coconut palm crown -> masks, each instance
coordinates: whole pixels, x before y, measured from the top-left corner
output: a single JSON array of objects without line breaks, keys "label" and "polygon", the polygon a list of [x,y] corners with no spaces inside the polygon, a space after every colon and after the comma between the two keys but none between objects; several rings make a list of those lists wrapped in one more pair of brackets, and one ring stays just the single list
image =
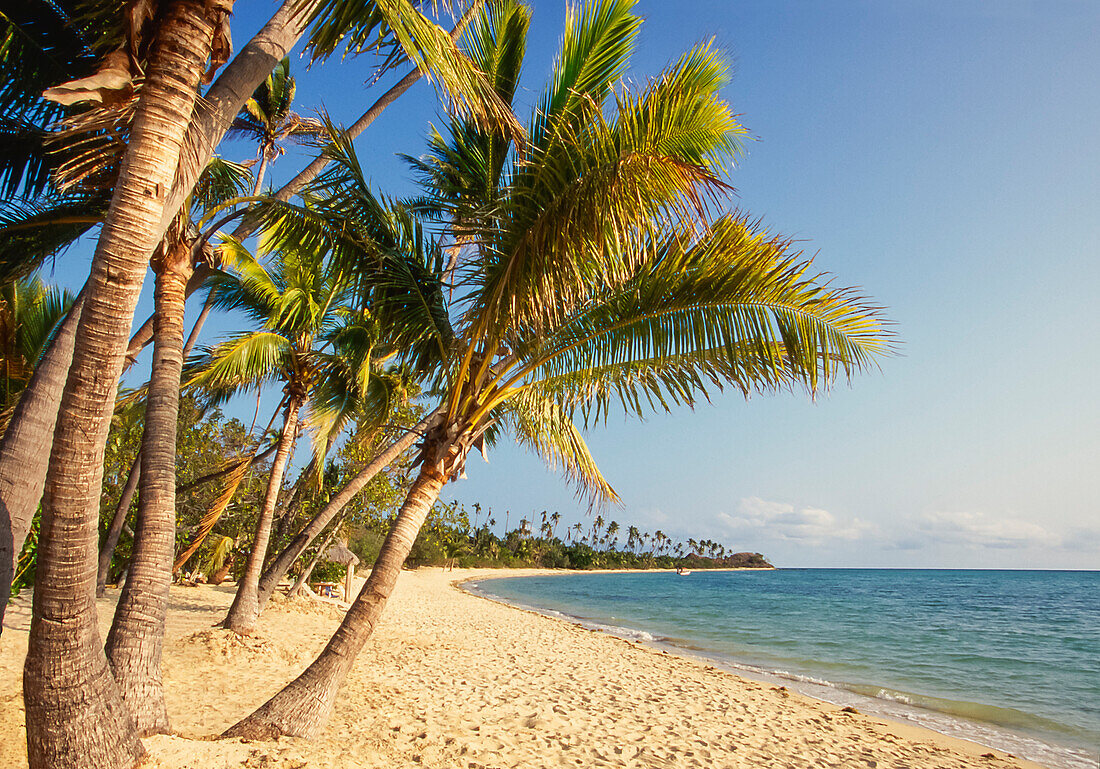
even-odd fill
[{"label": "coconut palm crown", "polygon": [[299,115],[291,109],[296,91],[295,80],[289,73],[289,59],[285,57],[275,66],[273,71],[246,102],[227,133],[228,137],[247,137],[258,143],[255,179],[256,192],[260,189],[269,163],[287,152],[281,143],[288,141],[302,143],[322,137],[325,132],[324,124],[320,121]]}]

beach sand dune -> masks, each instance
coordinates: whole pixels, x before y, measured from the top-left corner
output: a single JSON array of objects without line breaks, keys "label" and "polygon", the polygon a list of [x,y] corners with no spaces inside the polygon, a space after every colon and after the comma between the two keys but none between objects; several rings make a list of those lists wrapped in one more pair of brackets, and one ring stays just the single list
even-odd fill
[{"label": "beach sand dune", "polygon": [[[286,738],[271,743],[211,739],[268,698],[312,661],[340,620],[341,608],[306,600],[280,601],[263,614],[257,634],[243,639],[214,627],[232,600],[232,587],[173,588],[164,666],[169,712],[177,735],[149,738],[149,766],[167,769],[217,769],[246,766],[279,769],[418,767],[475,769],[559,767],[725,767],[927,769],[1036,767],[1005,754],[927,731],[850,713],[768,684],[746,680],[706,665],[464,593],[451,583],[501,572],[424,569],[403,574],[383,619],[355,666],[324,736],[314,741]],[[0,643],[0,767],[26,767],[21,686],[30,596],[22,595],[11,606]],[[99,603],[105,635],[117,590]]]}]

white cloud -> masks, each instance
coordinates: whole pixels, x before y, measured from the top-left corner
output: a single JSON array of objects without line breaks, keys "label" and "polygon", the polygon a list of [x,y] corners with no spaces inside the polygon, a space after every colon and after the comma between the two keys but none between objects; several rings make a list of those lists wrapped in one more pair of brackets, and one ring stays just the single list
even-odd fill
[{"label": "white cloud", "polygon": [[1018,519],[994,517],[981,512],[930,512],[919,516],[914,523],[916,531],[928,539],[938,543],[953,543],[971,546],[998,549],[1012,549],[1036,546],[1056,547],[1062,543],[1062,538],[1035,523]]},{"label": "white cloud", "polygon": [[740,499],[735,514],[719,513],[717,517],[728,529],[742,535],[751,532],[770,539],[792,541],[806,544],[817,545],[836,540],[858,540],[875,532],[874,526],[857,518],[843,523],[827,510],[811,507],[796,508],[794,505],[752,497]]}]

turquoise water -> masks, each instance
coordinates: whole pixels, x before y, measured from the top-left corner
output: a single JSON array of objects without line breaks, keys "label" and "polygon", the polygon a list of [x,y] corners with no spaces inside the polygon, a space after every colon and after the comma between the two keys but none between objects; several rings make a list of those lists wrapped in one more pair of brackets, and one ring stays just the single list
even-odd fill
[{"label": "turquoise water", "polygon": [[1100,572],[885,570],[805,570],[717,572],[697,571],[683,578],[670,573],[587,573],[558,576],[483,580],[473,590],[516,604],[562,614],[584,624],[640,640],[671,645],[748,672],[790,680],[812,695],[845,704],[855,702],[883,715],[903,718],[1060,767],[1097,767],[1096,751],[1100,743]]}]

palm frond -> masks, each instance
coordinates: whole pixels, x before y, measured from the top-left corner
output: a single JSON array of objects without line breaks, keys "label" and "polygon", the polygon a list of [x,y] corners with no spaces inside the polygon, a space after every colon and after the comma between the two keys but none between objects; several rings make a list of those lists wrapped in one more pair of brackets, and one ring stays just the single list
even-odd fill
[{"label": "palm frond", "polygon": [[[725,160],[740,149],[738,140],[744,131],[718,96],[727,65],[705,45],[693,50],[636,94],[626,88],[616,95],[616,110],[607,120],[594,102],[576,104],[570,120],[548,125],[544,143],[517,172],[501,216],[506,228],[491,220],[479,236],[486,242],[474,313],[496,315],[532,325],[553,324],[571,307],[582,305],[592,286],[622,280],[636,269],[644,255],[645,242],[667,227],[705,227],[713,201],[729,191],[720,176]],[[499,228],[508,234],[494,235]]]},{"label": "palm frond", "polygon": [[280,374],[292,366],[293,347],[287,338],[275,333],[259,331],[236,335],[208,349],[199,361],[190,367],[185,386],[202,388],[214,393],[256,388],[279,379]]},{"label": "palm frond", "polygon": [[54,258],[75,242],[79,237],[101,222],[106,213],[108,202],[105,196],[68,195],[64,196],[44,196],[36,199],[14,198],[0,205],[0,284],[29,274],[40,267],[45,260]]},{"label": "palm frond", "polygon": [[28,281],[22,281],[29,289],[27,299],[23,305],[19,320],[18,347],[24,359],[32,366],[36,366],[58,327],[64,319],[72,306],[75,297],[69,290],[54,286],[46,286],[35,277]]},{"label": "palm frond", "polygon": [[0,81],[0,198],[10,198],[19,193],[26,197],[35,197],[46,192],[53,164],[47,154],[43,141],[50,125],[65,116],[68,110],[41,97],[44,90],[59,83],[88,75],[94,70],[97,58],[89,46],[90,28],[75,18],[76,6],[72,1],[48,2],[41,0],[27,0],[19,3],[7,4],[0,14],[0,69],[5,75]]},{"label": "palm frond", "polygon": [[[706,381],[732,384],[743,390],[772,390],[799,382],[813,392],[868,366],[892,348],[879,311],[849,289],[835,289],[810,272],[811,264],[791,253],[787,241],[769,236],[735,215],[717,219],[709,233],[694,241],[679,232],[655,245],[653,261],[632,280],[606,290],[603,296],[540,339],[511,339],[532,381],[557,381],[560,388],[575,372],[599,374],[589,392],[598,398],[615,388],[622,400],[636,404],[639,390],[656,391],[657,382],[638,367],[651,367],[661,386],[679,402],[691,402],[671,376],[678,375],[698,387]],[[574,402],[582,401],[584,376],[574,382]]]},{"label": "palm frond", "polygon": [[453,111],[489,129],[494,129],[521,140],[524,136],[524,130],[509,108],[501,100],[484,76],[459,48],[449,33],[424,16],[411,0],[320,0],[311,13],[310,54],[316,59],[325,59],[343,45],[346,54],[354,55],[377,47],[391,37],[404,55],[430,79],[441,85]]},{"label": "palm frond", "polygon": [[625,73],[642,20],[631,12],[637,0],[596,0],[582,5],[570,4],[567,8],[566,23],[559,55],[555,61],[550,81],[535,111],[529,132],[532,153],[543,149],[553,130],[571,122],[579,110],[587,110],[589,105],[600,106],[610,93],[613,86]]},{"label": "palm frond", "polygon": [[579,430],[570,417],[555,399],[544,397],[538,391],[528,390],[518,394],[508,402],[505,410],[518,441],[530,447],[553,468],[560,466],[568,479],[576,485],[578,497],[586,495],[590,508],[620,501],[617,494],[599,470]]},{"label": "palm frond", "polygon": [[215,155],[206,165],[195,184],[190,197],[192,214],[197,217],[249,193],[252,186],[252,177],[247,167]]}]

